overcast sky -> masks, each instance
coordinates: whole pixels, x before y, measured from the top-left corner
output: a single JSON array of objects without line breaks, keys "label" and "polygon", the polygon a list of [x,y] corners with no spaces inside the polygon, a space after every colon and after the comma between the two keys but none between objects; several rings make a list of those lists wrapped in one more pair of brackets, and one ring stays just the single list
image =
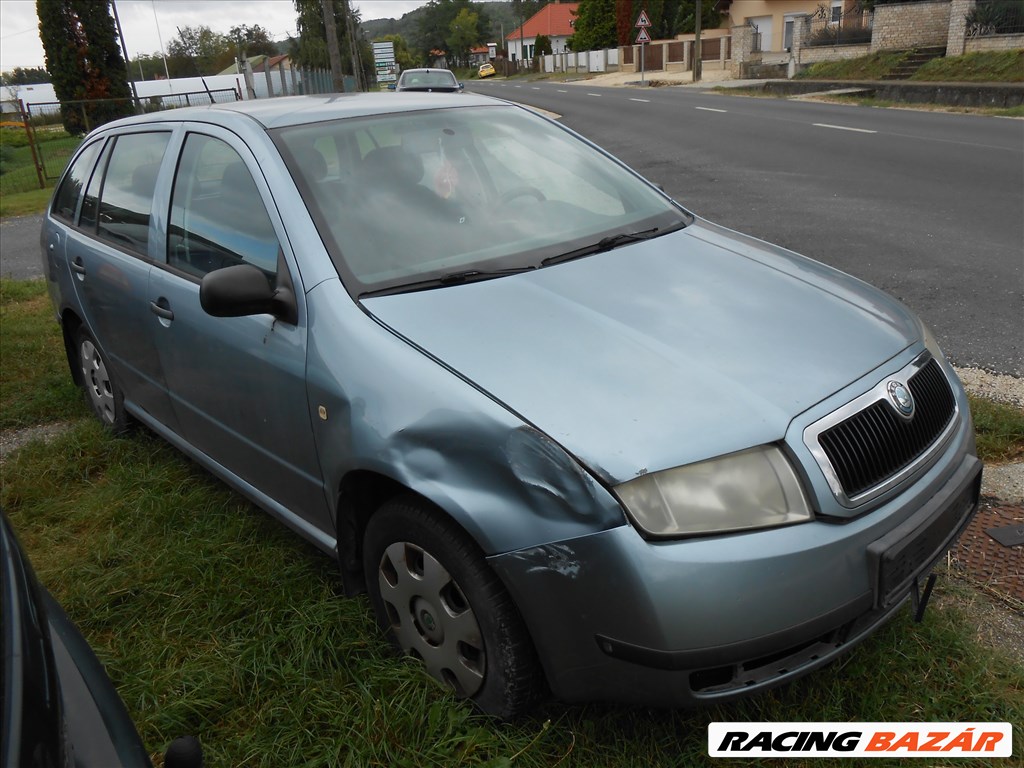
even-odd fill
[{"label": "overcast sky", "polygon": [[[227,33],[231,26],[260,24],[275,41],[295,34],[295,12],[291,0],[115,0],[130,58],[142,53],[156,53],[172,39],[176,36],[176,27],[204,25],[219,33]],[[0,0],[0,71],[8,71],[16,67],[45,66],[44,55],[38,32],[38,21],[35,11],[35,0]],[[360,9],[362,20],[382,18],[399,18],[405,13],[425,4],[427,0],[351,0],[353,7]]]}]

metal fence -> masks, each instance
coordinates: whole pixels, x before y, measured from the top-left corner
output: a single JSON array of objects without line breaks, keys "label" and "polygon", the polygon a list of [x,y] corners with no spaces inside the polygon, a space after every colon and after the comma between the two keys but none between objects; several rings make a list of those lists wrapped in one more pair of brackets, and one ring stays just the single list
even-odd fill
[{"label": "metal fence", "polygon": [[[235,101],[241,98],[241,94],[231,88],[207,91],[144,97],[137,99],[111,99],[19,104],[20,112],[19,117],[25,128],[41,188],[45,187],[47,181],[54,181],[60,176],[81,139],[81,135],[109,121],[133,114],[141,114],[191,106],[207,105],[213,103]],[[62,126],[73,136],[65,138],[48,139],[44,132],[59,131]]]},{"label": "metal fence", "polygon": [[1024,34],[1024,4],[1018,0],[978,0],[976,5],[965,17],[968,37],[982,37],[1003,34]]},{"label": "metal fence", "polygon": [[871,42],[873,13],[859,2],[845,9],[841,7],[820,5],[811,17],[809,34],[804,42],[804,46],[829,46],[863,44]]}]

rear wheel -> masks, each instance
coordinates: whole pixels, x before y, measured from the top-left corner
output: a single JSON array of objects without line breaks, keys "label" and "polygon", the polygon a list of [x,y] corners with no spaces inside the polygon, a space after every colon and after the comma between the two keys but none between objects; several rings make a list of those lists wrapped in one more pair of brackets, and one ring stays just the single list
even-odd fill
[{"label": "rear wheel", "polygon": [[541,676],[531,640],[512,600],[472,539],[443,514],[412,496],[385,504],[369,522],[364,539],[364,569],[377,620],[397,648],[424,661],[429,673],[452,689],[457,696],[471,699],[482,712],[501,718],[511,718],[523,713],[536,699],[542,689]]},{"label": "rear wheel", "polygon": [[123,395],[115,380],[103,354],[90,335],[84,329],[79,329],[76,335],[76,346],[86,399],[95,414],[103,424],[116,433],[124,432],[129,425],[129,418],[123,407]]}]

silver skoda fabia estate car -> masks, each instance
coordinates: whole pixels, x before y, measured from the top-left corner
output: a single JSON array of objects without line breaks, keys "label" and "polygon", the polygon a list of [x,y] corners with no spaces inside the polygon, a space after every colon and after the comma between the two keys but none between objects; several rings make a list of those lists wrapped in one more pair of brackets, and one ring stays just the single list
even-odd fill
[{"label": "silver skoda fabia estate car", "polygon": [[101,419],[115,430],[138,421],[338,560],[348,593],[368,592],[384,632],[436,676],[487,713],[511,718],[546,692],[567,701],[608,700],[672,707],[720,701],[792,680],[831,661],[875,630],[918,590],[976,509],[981,475],[965,393],[926,327],[897,300],[825,265],[702,220],[604,152],[563,127],[520,107],[483,97],[434,93],[285,98],[149,114],[105,125],[87,136],[56,189],[41,232],[45,271],[74,377]]}]

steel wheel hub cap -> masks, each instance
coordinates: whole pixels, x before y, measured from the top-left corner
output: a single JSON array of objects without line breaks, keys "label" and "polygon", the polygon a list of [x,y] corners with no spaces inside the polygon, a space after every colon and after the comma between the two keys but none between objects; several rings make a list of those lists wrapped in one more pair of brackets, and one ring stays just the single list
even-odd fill
[{"label": "steel wheel hub cap", "polygon": [[90,399],[97,411],[105,421],[112,424],[114,420],[114,403],[112,383],[104,362],[97,349],[91,341],[86,340],[81,343],[80,356],[85,387]]},{"label": "steel wheel hub cap", "polygon": [[431,675],[449,685],[459,696],[473,696],[483,684],[486,662],[485,649],[478,623],[460,587],[440,562],[424,549],[410,542],[396,542],[387,547],[381,559],[378,571],[379,588],[393,633],[402,649],[422,659]]}]

